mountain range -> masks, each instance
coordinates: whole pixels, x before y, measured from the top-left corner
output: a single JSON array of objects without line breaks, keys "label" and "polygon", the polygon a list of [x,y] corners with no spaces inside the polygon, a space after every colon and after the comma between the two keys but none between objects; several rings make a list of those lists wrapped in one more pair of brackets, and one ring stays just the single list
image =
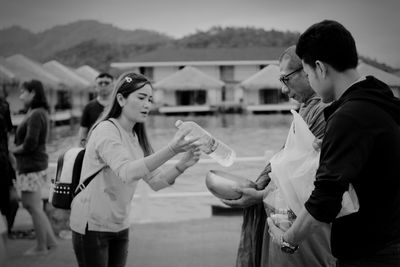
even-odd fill
[{"label": "mountain range", "polygon": [[70,48],[88,41],[95,41],[99,43],[119,45],[135,44],[140,45],[144,45],[169,42],[173,39],[166,35],[154,31],[137,29],[138,30],[124,30],[116,27],[110,24],[101,23],[93,20],[83,20],[60,26],[56,26],[52,28],[36,34],[29,31],[18,26],[14,26],[6,29],[0,30],[0,55],[5,56],[11,55],[17,53],[21,53],[39,61],[47,59],[56,53]]},{"label": "mountain range", "polygon": [[[109,70],[111,62],[128,60],[140,55],[162,47],[191,48],[237,48],[260,47],[287,47],[296,43],[299,33],[286,31],[266,30],[261,28],[247,27],[213,27],[205,31],[198,31],[178,39],[156,31],[140,29],[131,30],[121,29],[110,24],[100,22],[93,20],[82,20],[54,27],[39,33],[35,33],[18,26],[14,26],[0,30],[0,56],[6,57],[18,53],[22,54],[40,62],[44,62],[55,59],[68,66],[75,67],[88,64],[100,70]],[[364,57],[369,63],[388,71],[396,71],[391,67]]]}]

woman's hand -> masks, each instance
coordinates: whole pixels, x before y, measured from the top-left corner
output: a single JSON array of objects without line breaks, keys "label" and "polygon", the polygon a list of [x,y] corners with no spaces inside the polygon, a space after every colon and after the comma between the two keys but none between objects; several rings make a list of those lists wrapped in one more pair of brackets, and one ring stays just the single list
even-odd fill
[{"label": "woman's hand", "polygon": [[191,131],[191,129],[187,129],[183,130],[179,129],[171,141],[168,145],[169,148],[176,154],[186,151],[189,151],[196,148],[199,148],[200,145],[199,142],[195,143],[201,138],[199,137],[193,138],[187,139],[189,138],[185,138]]},{"label": "woman's hand", "polygon": [[201,155],[201,152],[199,148],[197,147],[195,148],[190,150],[185,153],[182,158],[177,164],[181,170],[184,170],[192,166],[198,162]]}]

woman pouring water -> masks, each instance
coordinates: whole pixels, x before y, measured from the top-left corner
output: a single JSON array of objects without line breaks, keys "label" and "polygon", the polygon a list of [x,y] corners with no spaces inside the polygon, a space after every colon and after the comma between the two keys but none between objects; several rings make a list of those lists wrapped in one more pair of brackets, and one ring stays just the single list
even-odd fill
[{"label": "woman pouring water", "polygon": [[[121,75],[114,88],[111,104],[100,119],[91,129],[86,147],[86,152],[83,162],[81,181],[101,169],[93,181],[72,201],[70,224],[73,231],[73,245],[79,266],[125,266],[127,257],[129,237],[129,216],[132,200],[138,181],[142,179],[149,184],[153,190],[159,190],[173,184],[176,178],[187,169],[199,161],[200,151],[196,142],[198,138],[185,139],[191,130],[178,130],[168,145],[156,152],[153,151],[146,134],[145,125],[153,100],[153,89],[151,84],[145,76],[130,72]],[[169,168],[160,168],[165,162],[181,152],[186,152],[176,164]]]}]

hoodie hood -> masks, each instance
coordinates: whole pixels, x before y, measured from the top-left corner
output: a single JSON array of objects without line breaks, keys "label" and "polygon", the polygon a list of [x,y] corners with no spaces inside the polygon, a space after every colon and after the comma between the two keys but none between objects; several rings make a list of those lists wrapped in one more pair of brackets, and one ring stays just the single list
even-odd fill
[{"label": "hoodie hood", "polygon": [[354,84],[336,101],[329,107],[333,111],[339,106],[343,104],[348,101],[355,100],[363,100],[371,102],[380,107],[392,116],[396,123],[400,125],[400,99],[396,98],[393,93],[391,89],[384,83],[372,76],[367,76],[366,79]]}]

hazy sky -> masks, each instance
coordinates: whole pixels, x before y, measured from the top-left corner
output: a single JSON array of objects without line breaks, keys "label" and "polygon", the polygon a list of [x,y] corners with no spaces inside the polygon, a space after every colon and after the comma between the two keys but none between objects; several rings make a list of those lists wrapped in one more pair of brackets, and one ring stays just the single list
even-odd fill
[{"label": "hazy sky", "polygon": [[189,33],[193,33],[197,30],[205,30],[213,26],[254,26],[266,29],[291,30],[302,32],[310,25],[323,19],[336,19],[351,31],[356,40],[359,53],[386,63],[393,66],[400,67],[400,0],[140,0],[0,0],[0,29],[14,25],[18,25],[36,32],[48,29],[56,25],[60,25],[82,19],[94,19],[126,29],[144,28],[159,31],[175,37],[180,37]]}]

